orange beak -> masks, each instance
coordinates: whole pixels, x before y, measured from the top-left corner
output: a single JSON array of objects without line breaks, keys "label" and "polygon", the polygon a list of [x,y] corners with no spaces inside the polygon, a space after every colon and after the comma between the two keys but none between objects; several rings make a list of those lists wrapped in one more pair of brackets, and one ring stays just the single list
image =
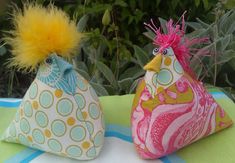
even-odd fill
[{"label": "orange beak", "polygon": [[162,60],[162,54],[158,53],[160,54],[158,54],[148,63],[144,66],[144,70],[153,71],[157,73],[160,71]]}]

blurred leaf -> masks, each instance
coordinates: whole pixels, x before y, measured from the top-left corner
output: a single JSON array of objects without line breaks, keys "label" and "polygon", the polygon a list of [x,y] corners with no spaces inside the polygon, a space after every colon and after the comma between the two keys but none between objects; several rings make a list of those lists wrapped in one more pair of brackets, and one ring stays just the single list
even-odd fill
[{"label": "blurred leaf", "polygon": [[203,28],[208,28],[209,26],[210,25],[206,23],[201,20],[202,19],[197,18],[196,20],[198,21]]},{"label": "blurred leaf", "polygon": [[145,36],[153,41],[156,35],[157,34],[153,34],[155,33],[151,31],[152,30],[147,29],[148,31],[143,33]]},{"label": "blurred leaf", "polygon": [[234,73],[235,71],[235,57],[231,59],[229,63],[229,64],[233,69]]},{"label": "blurred leaf", "polygon": [[77,69],[80,69],[86,72],[88,72],[88,69],[85,63],[81,61],[74,61],[73,64]]},{"label": "blurred leaf", "polygon": [[225,78],[226,84],[227,82],[230,86],[235,87],[235,84],[229,80],[228,74],[225,74]]},{"label": "blurred leaf", "polygon": [[102,24],[105,26],[109,25],[111,21],[111,18],[109,9],[106,9],[103,15],[102,20]]},{"label": "blurred leaf", "polygon": [[231,10],[224,15],[222,16],[221,21],[220,30],[224,33],[229,34],[229,32],[233,33],[234,29],[233,31],[234,27],[232,25],[234,24],[235,16],[235,9],[234,9],[232,10]]},{"label": "blurred leaf", "polygon": [[194,0],[196,6],[198,7],[200,3],[200,0]]},{"label": "blurred leaf", "polygon": [[173,11],[174,9],[175,11],[175,9],[179,3],[180,0],[173,0],[171,3]]},{"label": "blurred leaf", "polygon": [[145,71],[141,68],[136,66],[135,67],[131,67],[129,68],[124,72],[120,75],[120,78],[121,80],[126,78],[131,77],[134,79],[135,79],[143,75],[144,75]]},{"label": "blurred leaf", "polygon": [[115,5],[123,7],[127,7],[127,3],[125,1],[121,0],[117,0],[114,2],[114,6]]},{"label": "blurred leaf", "polygon": [[142,78],[141,78],[137,79],[132,83],[132,85],[130,87],[129,93],[134,93],[136,88],[138,85],[141,79],[142,81]]},{"label": "blurred leaf", "polygon": [[83,46],[84,53],[88,56],[92,63],[94,63],[96,60],[95,56],[96,52],[96,51],[93,47],[89,46]]},{"label": "blurred leaf", "polygon": [[196,22],[186,22],[186,26],[187,25],[194,29],[194,30],[198,30],[202,28],[202,25],[200,23]]},{"label": "blurred leaf", "polygon": [[235,1],[233,0],[227,0],[227,4],[226,2],[225,6],[228,10],[229,9],[233,9],[235,6]]},{"label": "blurred leaf", "polygon": [[135,45],[134,46],[134,50],[135,52],[134,53],[140,66],[143,67],[144,67],[144,66],[149,60],[149,58],[145,51],[144,51],[139,47]]},{"label": "blurred leaf", "polygon": [[121,89],[122,90],[126,90],[127,92],[125,93],[128,93],[127,89],[128,91],[130,87],[133,82],[133,79],[129,77],[130,78],[121,79],[123,80],[118,81],[118,84]]},{"label": "blurred leaf", "polygon": [[113,73],[106,65],[99,61],[97,61],[96,65],[98,69],[109,82],[110,84],[117,88],[117,84],[118,85],[114,75]]},{"label": "blurred leaf", "polygon": [[160,22],[161,28],[165,34],[166,32],[167,34],[167,30],[166,25],[167,21],[165,19],[159,18],[158,18]]},{"label": "blurred leaf", "polygon": [[230,49],[225,51],[224,50],[224,54],[221,54],[218,59],[218,63],[216,64],[223,64],[228,62],[232,59],[235,58],[235,50]]},{"label": "blurred leaf", "polygon": [[86,15],[83,15],[80,19],[77,24],[77,28],[79,32],[84,32],[85,30],[85,28],[87,24],[89,17],[89,16],[85,14]]},{"label": "blurred leaf", "polygon": [[77,72],[81,75],[88,81],[91,79],[88,73],[85,71],[81,69],[76,69]]},{"label": "blurred leaf", "polygon": [[227,47],[230,43],[233,36],[231,35],[227,35],[224,37],[218,39],[220,40],[215,40],[216,43],[217,41],[217,47],[216,47],[218,51],[219,51],[223,52]]},{"label": "blurred leaf", "polygon": [[203,2],[204,8],[207,9],[209,8],[209,4],[208,0],[202,0]]},{"label": "blurred leaf", "polygon": [[5,46],[0,46],[0,56],[4,56],[2,55],[6,54],[7,50],[6,50]]},{"label": "blurred leaf", "polygon": [[91,82],[90,83],[95,90],[98,96],[108,96],[109,94],[105,88],[101,85],[97,83]]}]

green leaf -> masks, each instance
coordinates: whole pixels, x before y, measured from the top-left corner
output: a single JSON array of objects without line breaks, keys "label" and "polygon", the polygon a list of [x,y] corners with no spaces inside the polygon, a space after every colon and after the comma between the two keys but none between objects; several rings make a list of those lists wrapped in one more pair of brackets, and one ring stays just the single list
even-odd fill
[{"label": "green leaf", "polygon": [[102,20],[102,24],[105,26],[109,25],[111,21],[110,10],[108,9],[106,9],[103,15]]},{"label": "green leaf", "polygon": [[231,9],[235,7],[235,1],[233,0],[227,0],[227,2],[224,6],[228,9]]},{"label": "green leaf", "polygon": [[[136,0],[129,0],[129,5],[132,10],[134,10],[136,7],[136,2],[137,4]],[[142,8],[141,6],[140,8]]]},{"label": "green leaf", "polygon": [[232,58],[229,62],[229,64],[232,68],[235,73],[235,58]]},{"label": "green leaf", "polygon": [[228,74],[226,72],[225,77],[226,84],[227,82],[230,86],[235,87],[235,84],[229,80]]},{"label": "green leaf", "polygon": [[148,29],[146,30],[148,31],[143,33],[145,36],[153,41],[156,35],[154,32]]},{"label": "green leaf", "polygon": [[91,79],[88,73],[85,71],[81,69],[74,69],[88,81]]},{"label": "green leaf", "polygon": [[117,84],[118,85],[114,75],[112,71],[111,71],[109,67],[106,66],[106,65],[99,61],[97,61],[96,65],[98,69],[109,82],[110,84],[116,88],[117,88]]},{"label": "green leaf", "polygon": [[122,0],[116,0],[114,4],[115,5],[123,7],[127,7],[128,6],[127,3]]},{"label": "green leaf", "polygon": [[136,56],[138,63],[141,67],[144,67],[145,65],[149,60],[149,58],[145,51],[144,51],[139,47],[135,45],[134,46],[134,55]]},{"label": "green leaf", "polygon": [[232,35],[227,35],[224,37],[222,37],[217,40],[214,41],[217,42],[216,47],[217,51],[222,52],[226,49],[230,42],[232,38]]},{"label": "green leaf", "polygon": [[86,15],[83,15],[80,19],[77,24],[77,28],[79,32],[81,32],[85,31],[85,28],[87,24],[89,17],[89,16],[85,14]]},{"label": "green leaf", "polygon": [[202,0],[203,2],[204,8],[207,9],[209,8],[209,4],[208,0]]},{"label": "green leaf", "polygon": [[197,22],[186,22],[186,25],[194,29],[195,30],[201,29],[202,27],[202,25]]},{"label": "green leaf", "polygon": [[234,32],[234,27],[235,13],[235,9],[234,9],[232,10],[231,10],[222,16],[220,22],[219,27],[221,28],[219,28],[222,32],[223,30],[223,33],[229,34]]},{"label": "green leaf", "polygon": [[227,31],[227,34],[231,34],[235,32],[235,20],[231,25]]},{"label": "green leaf", "polygon": [[200,0],[194,0],[196,6],[197,8],[200,4]]},{"label": "green leaf", "polygon": [[124,91],[128,92],[127,89],[128,91],[133,82],[133,79],[131,78],[125,78],[125,79],[118,81],[118,84],[121,89],[122,90],[126,90]]},{"label": "green leaf", "polygon": [[[196,30],[190,33],[186,34],[186,37],[190,39],[198,38],[203,37],[207,37],[209,36],[205,33],[204,33],[205,31],[205,29],[200,29]],[[202,36],[203,33],[205,34],[203,35]]]},{"label": "green leaf", "polygon": [[47,0],[36,0],[36,3],[39,4],[45,4],[43,3]]},{"label": "green leaf", "polygon": [[232,59],[235,58],[235,51],[231,49],[228,50],[222,53],[225,53],[220,55],[219,54],[218,60],[216,64],[223,64],[228,62]]},{"label": "green leaf", "polygon": [[86,65],[83,61],[75,61],[74,59],[73,64],[77,69],[81,69],[86,72],[88,72],[88,69]]},{"label": "green leaf", "polygon": [[167,21],[165,19],[159,18],[158,18],[160,22],[161,28],[166,35],[167,31],[166,25]]},{"label": "green leaf", "polygon": [[200,25],[204,28],[208,28],[210,25],[204,22],[198,18],[195,19],[200,23]]},{"label": "green leaf", "polygon": [[6,50],[5,46],[0,46],[0,56],[4,56],[2,55],[6,54],[7,50]]},{"label": "green leaf", "polygon": [[171,0],[171,5],[173,10],[175,10],[177,6],[178,5],[180,0],[173,0],[172,2]]},{"label": "green leaf", "polygon": [[101,4],[95,3],[90,7],[86,7],[86,13],[93,14],[101,13],[105,11],[107,9],[111,10],[112,9],[112,5],[110,4]]},{"label": "green leaf", "polygon": [[96,49],[90,46],[84,46],[83,49],[84,52],[86,56],[87,55],[92,63],[94,63],[96,60],[95,53],[96,55]]},{"label": "green leaf", "polygon": [[132,85],[130,87],[129,91],[129,95],[130,93],[134,93],[136,89],[136,88],[138,85],[141,79],[142,81],[142,78],[141,78],[137,79],[132,83]]},{"label": "green leaf", "polygon": [[131,78],[135,79],[143,75],[144,75],[145,71],[141,68],[136,66],[134,67],[129,68],[120,75],[120,78],[121,80],[127,78],[131,77]]},{"label": "green leaf", "polygon": [[98,96],[108,96],[109,94],[105,88],[101,85],[97,83],[91,82],[90,83],[95,90]]}]

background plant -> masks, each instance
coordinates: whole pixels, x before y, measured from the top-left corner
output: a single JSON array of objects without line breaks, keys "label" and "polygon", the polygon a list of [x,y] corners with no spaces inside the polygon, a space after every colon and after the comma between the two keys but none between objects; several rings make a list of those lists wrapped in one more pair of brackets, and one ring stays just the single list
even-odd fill
[{"label": "background plant", "polygon": [[[164,19],[159,19],[159,25],[163,25],[165,19],[174,18],[176,21],[182,13],[187,9],[187,20],[192,22],[187,24],[190,26],[189,32],[194,31],[187,37],[198,36],[203,36],[209,34],[204,22],[207,22],[210,27],[218,23],[223,14],[234,5],[232,0],[228,1],[206,0],[171,0],[167,1],[161,0],[148,1],[140,0],[131,0],[127,1],[121,0],[71,0],[57,1],[53,3],[61,8],[77,21],[79,31],[87,33],[87,37],[82,42],[77,54],[72,61],[78,72],[82,74],[95,88],[99,95],[108,95],[133,93],[140,77],[144,75],[143,66],[150,58],[150,52],[152,48],[151,42],[145,35],[151,38],[151,34],[147,33],[143,26],[143,22],[148,21],[152,18],[156,19],[161,16]],[[9,47],[2,43],[0,50],[0,96],[22,97],[32,80],[35,74],[24,75],[13,70],[7,70],[3,64],[10,57]],[[235,87],[226,83],[220,83],[220,76],[223,76],[227,70],[218,68],[221,71],[216,71],[216,77],[212,74],[203,77],[207,83],[214,84],[218,86],[227,87],[231,90]],[[9,16],[5,13],[10,9],[5,7],[0,13],[0,26],[1,30],[8,30],[12,27],[9,23]],[[214,67],[210,57],[201,58],[203,65],[211,66],[210,72],[213,72]],[[50,2],[47,0],[39,0],[36,2],[46,5]],[[197,68],[198,74],[203,74],[203,69]],[[21,1],[15,0],[18,6],[22,6]],[[234,46],[230,45],[224,49],[233,49]],[[219,34],[216,39],[222,38],[222,34]],[[213,37],[211,45],[215,41]],[[223,54],[223,49],[216,47],[221,50]],[[198,18],[198,22],[193,22]],[[234,55],[231,51],[230,56]],[[220,13],[213,11],[222,11]],[[235,22],[230,19],[230,22]],[[0,32],[0,37],[3,35]],[[194,59],[191,63],[194,64]],[[214,10],[219,8],[221,10]],[[199,75],[201,77],[204,75]]]},{"label": "background plant", "polygon": [[[210,52],[210,57],[202,56],[198,59],[199,58],[193,58],[191,62],[192,66],[197,72],[199,78],[205,82],[220,87],[224,88],[230,97],[231,96],[235,100],[235,90],[234,92],[235,84],[235,25],[235,9],[232,9],[226,12],[223,8],[223,3],[219,2],[214,10],[215,17],[215,21],[213,23],[209,24],[198,19],[197,22],[192,22],[187,24],[195,30],[191,33],[190,37],[194,37],[195,35],[199,36],[209,36],[210,40],[210,44],[204,47],[204,49],[208,49]],[[202,64],[198,64],[199,61]]]}]

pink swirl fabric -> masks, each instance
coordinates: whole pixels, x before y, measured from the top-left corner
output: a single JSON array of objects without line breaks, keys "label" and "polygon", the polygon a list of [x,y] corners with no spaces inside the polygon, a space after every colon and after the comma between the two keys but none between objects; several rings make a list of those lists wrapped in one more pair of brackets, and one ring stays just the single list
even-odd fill
[{"label": "pink swirl fabric", "polygon": [[232,121],[220,106],[216,102],[210,94],[206,90],[200,82],[193,80],[189,75],[183,75],[179,80],[169,87],[160,92],[153,98],[149,93],[144,80],[142,80],[137,89],[136,95],[134,100],[131,118],[133,141],[140,156],[145,159],[155,159],[167,155],[196,141],[209,135],[219,131],[232,125]]}]

